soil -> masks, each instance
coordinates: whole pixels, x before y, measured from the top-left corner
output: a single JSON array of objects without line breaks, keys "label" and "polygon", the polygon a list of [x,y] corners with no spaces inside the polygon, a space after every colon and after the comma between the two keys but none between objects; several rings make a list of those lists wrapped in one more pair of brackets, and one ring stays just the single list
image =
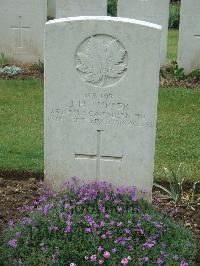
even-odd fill
[{"label": "soil", "polygon": [[[40,174],[28,173],[16,174],[8,172],[6,176],[2,177],[5,173],[1,173],[0,182],[0,232],[5,228],[10,218],[15,221],[16,221],[24,216],[24,213],[18,212],[16,209],[25,205],[31,205],[32,201],[37,200],[37,192],[39,189],[38,182],[42,175]],[[197,243],[200,243],[200,201],[199,194],[197,195],[196,200],[199,203],[195,205],[192,208],[186,204],[175,206],[166,196],[162,194],[158,191],[154,191],[153,196],[153,203],[157,210],[163,212],[174,219],[179,223],[191,229],[197,239]],[[200,256],[198,256],[196,260],[196,265],[200,265]],[[200,252],[200,246],[199,249]]]}]

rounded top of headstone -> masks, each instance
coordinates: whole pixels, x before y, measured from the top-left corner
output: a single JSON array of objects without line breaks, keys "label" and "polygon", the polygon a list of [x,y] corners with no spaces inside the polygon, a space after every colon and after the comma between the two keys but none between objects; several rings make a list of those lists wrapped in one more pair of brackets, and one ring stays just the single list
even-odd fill
[{"label": "rounded top of headstone", "polygon": [[62,18],[51,20],[46,23],[46,25],[51,25],[51,24],[67,22],[80,21],[103,21],[120,22],[129,23],[139,25],[148,27],[153,28],[160,30],[162,29],[162,26],[157,24],[144,21],[134,19],[119,17],[101,16],[80,16],[76,17],[72,17]]}]

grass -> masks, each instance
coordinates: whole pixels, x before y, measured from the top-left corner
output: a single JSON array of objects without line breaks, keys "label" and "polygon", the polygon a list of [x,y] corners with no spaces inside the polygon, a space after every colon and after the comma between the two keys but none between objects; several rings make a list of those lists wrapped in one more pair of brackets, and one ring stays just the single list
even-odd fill
[{"label": "grass", "polygon": [[178,30],[169,30],[168,35],[168,56],[167,54],[168,59],[168,63],[169,63],[173,60],[176,60],[177,62],[177,56],[178,40]]},{"label": "grass", "polygon": [[[24,81],[0,80],[0,93],[2,98],[1,105],[1,115],[0,144],[1,148],[0,165],[0,169],[35,171],[33,172],[43,171],[43,113],[43,84],[39,81],[30,80]],[[157,178],[163,178],[162,166],[176,166],[181,162],[185,163],[189,169],[189,173],[188,177],[194,179],[199,179],[200,173],[200,128],[199,124],[200,110],[200,90],[169,88],[161,88],[159,94],[158,117],[158,127],[156,145],[155,174]]]},{"label": "grass", "polygon": [[1,80],[0,84],[1,106],[0,110],[1,114],[0,137],[0,169],[20,170],[39,171],[43,171],[43,86],[41,82],[32,80],[24,81]]},{"label": "grass", "polygon": [[196,89],[170,88],[161,88],[159,94],[158,115],[157,132],[156,147],[155,170],[155,174],[157,178],[163,178],[163,166],[177,168],[179,163],[184,163],[187,169],[187,177],[191,179],[200,179],[200,127],[199,123],[200,111],[200,90]]}]

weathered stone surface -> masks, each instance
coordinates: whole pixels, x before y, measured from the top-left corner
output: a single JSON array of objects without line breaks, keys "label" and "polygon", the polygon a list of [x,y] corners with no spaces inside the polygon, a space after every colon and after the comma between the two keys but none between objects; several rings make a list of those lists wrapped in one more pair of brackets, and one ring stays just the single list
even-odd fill
[{"label": "weathered stone surface", "polygon": [[135,185],[139,188],[145,188],[151,191],[153,175],[154,152],[156,129],[157,98],[159,79],[159,49],[161,30],[160,26],[145,22],[122,18],[98,17],[79,17],[55,20],[47,23],[46,28],[46,45],[45,62],[46,66],[45,75],[46,79],[45,84],[45,182],[53,188],[58,188],[62,186],[64,180],[72,176],[76,176],[86,180],[103,180],[111,182],[115,185],[123,185],[128,186]]},{"label": "weathered stone surface", "polygon": [[186,74],[190,73],[193,69],[200,68],[200,1],[198,0],[182,0],[181,3],[181,10],[179,34],[178,62],[179,66],[180,67],[184,68]]},{"label": "weathered stone surface", "polygon": [[44,28],[46,20],[47,14],[47,4],[46,0],[17,0],[0,0],[0,52],[2,52],[13,62],[31,63],[39,60],[43,60],[44,40]]},{"label": "weathered stone surface", "polygon": [[118,0],[118,16],[121,17],[126,17],[145,21],[149,21],[149,22],[158,24],[162,26],[161,43],[161,48],[160,46],[161,54],[161,63],[162,65],[166,63],[167,53],[167,45],[168,29],[169,7],[169,0]]},{"label": "weathered stone surface", "polygon": [[56,18],[82,16],[102,16],[107,15],[107,0],[57,0],[56,3]]}]

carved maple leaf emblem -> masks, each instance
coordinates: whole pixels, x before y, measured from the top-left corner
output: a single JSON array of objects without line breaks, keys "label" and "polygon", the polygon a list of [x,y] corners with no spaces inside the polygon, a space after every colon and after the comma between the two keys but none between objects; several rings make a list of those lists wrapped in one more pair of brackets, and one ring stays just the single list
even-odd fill
[{"label": "carved maple leaf emblem", "polygon": [[94,38],[96,37],[91,37],[88,42],[87,46],[84,53],[79,51],[77,54],[78,59],[78,63],[76,67],[79,71],[83,73],[85,81],[103,87],[107,79],[113,79],[120,78],[124,73],[127,69],[127,63],[125,62],[126,50],[122,48],[116,39],[111,40],[106,43],[104,41]]}]

